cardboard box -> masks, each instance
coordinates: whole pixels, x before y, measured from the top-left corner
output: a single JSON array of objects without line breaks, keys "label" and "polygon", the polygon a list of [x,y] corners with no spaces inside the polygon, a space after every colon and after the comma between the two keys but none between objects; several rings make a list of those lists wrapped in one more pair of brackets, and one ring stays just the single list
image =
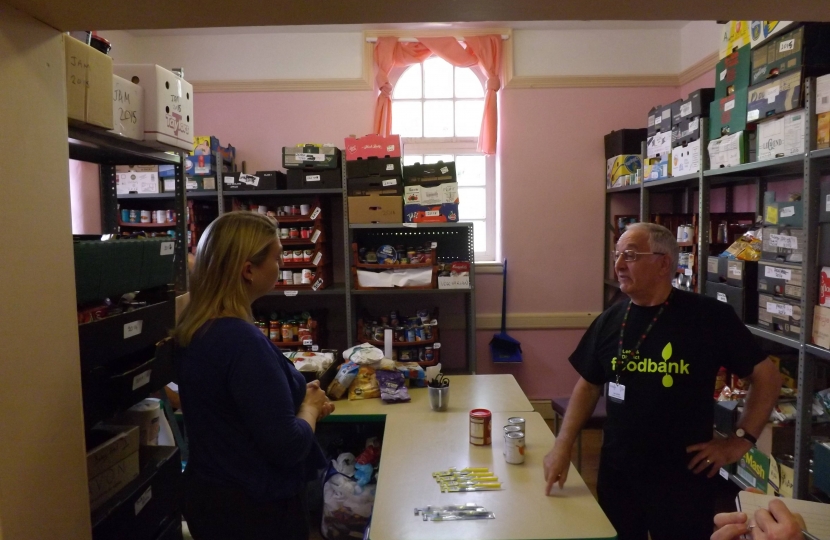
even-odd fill
[{"label": "cardboard box", "polygon": [[130,482],[138,477],[139,469],[139,431],[137,427],[131,426],[100,426],[91,430],[87,442],[88,446],[94,446],[87,453],[87,475],[89,483],[90,508],[94,510],[103,504]]},{"label": "cardboard box", "polygon": [[[672,104],[655,106],[649,112],[647,120],[647,135],[652,136],[661,132],[671,132],[672,126]],[[676,102],[676,107],[679,108],[680,100]]]},{"label": "cardboard box", "polygon": [[804,154],[805,150],[804,145],[805,141],[804,132],[806,116],[804,111],[799,110],[785,115],[781,118],[760,122],[757,129],[757,138],[758,144],[757,161],[764,161],[778,158]]},{"label": "cardboard box", "polygon": [[647,129],[622,129],[614,131],[604,136],[605,154],[605,159],[609,160],[618,156],[627,155],[640,155],[642,151],[642,143],[646,141],[647,136]]},{"label": "cardboard box", "polygon": [[745,132],[740,131],[731,135],[727,135],[715,140],[711,140],[708,145],[708,149],[710,164],[710,169],[715,169],[729,167],[739,165],[747,162],[746,149],[747,146],[744,139]]},{"label": "cardboard box", "polygon": [[732,259],[726,259],[726,282],[729,286],[744,288],[752,292],[757,291],[758,283],[758,274],[759,270],[757,262]]},{"label": "cardboard box", "polygon": [[419,186],[405,186],[404,193],[404,223],[457,222],[459,218],[458,206],[459,202],[458,193],[458,184],[454,182],[448,182],[433,187]]},{"label": "cardboard box", "polygon": [[[393,177],[403,177],[402,161],[401,158],[369,158],[355,161],[347,161],[346,165],[347,171],[347,178],[362,178],[374,176]],[[453,163],[453,179],[455,169]]]},{"label": "cardboard box", "polygon": [[216,191],[217,189],[215,177],[206,176],[200,177],[186,178],[185,185],[185,189],[188,191]]},{"label": "cardboard box", "polygon": [[402,154],[401,140],[399,135],[390,135],[386,137],[374,134],[370,134],[362,137],[346,137],[344,142],[347,161],[372,158],[400,158]]},{"label": "cardboard box", "polygon": [[814,309],[812,333],[812,343],[818,346],[826,349],[830,349],[830,307],[826,307],[818,304]]},{"label": "cardboard box", "polygon": [[457,182],[456,168],[454,162],[440,162],[433,164],[418,164],[403,167],[404,186],[419,185],[436,185],[446,182]]},{"label": "cardboard box", "polygon": [[746,111],[746,122],[750,123],[803,107],[802,84],[802,71],[795,71],[749,88],[748,103]]},{"label": "cardboard box", "polygon": [[649,158],[644,161],[643,172],[643,178],[645,182],[669,178],[670,174],[670,161],[667,153],[665,157],[657,158]]},{"label": "cardboard box", "polygon": [[682,101],[678,109],[678,117],[673,120],[673,125],[678,125],[681,121],[695,118],[708,117],[710,110],[710,104],[715,98],[715,88],[702,88],[689,93],[687,99]]},{"label": "cardboard box", "polygon": [[765,261],[759,261],[759,272],[757,288],[759,292],[766,293],[773,296],[781,296],[791,298],[795,300],[800,300],[801,296],[803,283],[802,278],[803,276],[801,267],[780,263],[776,263]]},{"label": "cardboard box", "polygon": [[814,463],[813,472],[813,479],[814,485],[826,494],[830,494],[830,442],[815,442],[813,446]]},{"label": "cardboard box", "polygon": [[671,165],[672,176],[676,177],[699,172],[701,166],[700,139],[687,144],[686,146],[678,146],[672,149],[672,167]]},{"label": "cardboard box", "polygon": [[229,162],[233,162],[235,159],[235,148],[229,144],[227,147],[222,147],[217,137],[211,136],[196,136],[194,139],[194,145],[192,155],[212,155],[218,152],[222,159]]},{"label": "cardboard box", "polygon": [[317,170],[288,169],[286,184],[288,189],[342,189],[342,173],[340,168],[336,169]]},{"label": "cardboard box", "polygon": [[830,28],[826,24],[816,23],[805,23],[805,24],[760,46],[753,51],[752,84],[757,84],[767,79],[782,75],[787,72],[804,68],[806,77],[827,74],[830,70]]},{"label": "cardboard box", "polygon": [[734,310],[742,322],[749,323],[754,323],[756,315],[758,311],[757,301],[758,297],[754,292],[743,288],[731,286],[725,283],[721,283],[707,282],[705,289],[705,295],[722,302],[729,304]]},{"label": "cardboard box", "polygon": [[671,152],[672,134],[671,130],[663,132],[659,132],[654,135],[647,138],[647,158],[656,158],[658,157],[667,159]]},{"label": "cardboard box", "polygon": [[763,228],[762,249],[761,260],[791,263],[801,263],[803,260],[803,251],[806,246],[803,229],[795,228],[766,226]]},{"label": "cardboard box", "polygon": [[749,48],[750,40],[749,26],[748,21],[728,21],[723,25],[722,30],[721,42],[719,50],[719,58],[724,58],[738,50],[744,47]]},{"label": "cardboard box", "polygon": [[[206,176],[208,175],[215,176],[216,172],[216,165],[214,156],[209,154],[205,155],[198,155],[186,156],[185,161],[186,168],[185,173],[188,176]],[[222,163],[222,173],[226,173],[229,172],[228,164]]]},{"label": "cardboard box", "polygon": [[710,140],[714,140],[726,135],[737,133],[745,130],[747,123],[748,91],[745,87],[737,90],[734,94],[716,101],[712,102],[710,114]]},{"label": "cardboard box", "polygon": [[830,75],[823,75],[825,76],[818,77],[816,81],[816,114],[830,113]]},{"label": "cardboard box", "polygon": [[160,192],[159,178],[157,166],[149,165],[143,165],[139,166],[116,166],[116,194],[120,195],[133,193],[138,194],[151,194]]},{"label": "cardboard box", "polygon": [[[347,180],[347,195],[363,195],[371,193],[382,195],[394,195],[403,196],[404,192],[403,179],[399,177],[367,177],[363,178],[351,178]],[[421,186],[414,186],[415,189]]]},{"label": "cardboard box", "polygon": [[707,282],[718,283],[725,283],[727,276],[727,265],[728,259],[725,257],[709,256],[707,262]]},{"label": "cardboard box", "polygon": [[402,198],[399,196],[391,196],[371,195],[363,196],[348,196],[349,223],[357,224],[362,223],[403,223],[403,211]]},{"label": "cardboard box", "polygon": [[141,86],[144,92],[145,117],[144,138],[145,142],[162,149],[171,146],[191,151],[194,145],[193,136],[193,89],[191,84],[161,66],[149,64],[124,64],[114,66],[114,73]]},{"label": "cardboard box", "polygon": [[303,169],[308,171],[313,170],[338,169],[341,163],[341,150],[333,146],[323,145],[299,145],[292,147],[283,147],[283,167],[287,169]]},{"label": "cardboard box", "polygon": [[[682,119],[679,124],[673,127],[673,132],[672,141],[673,146],[682,146],[698,140],[700,137],[700,118],[694,118],[692,119]],[[710,104],[707,104],[707,112],[710,108]]]},{"label": "cardboard box", "polygon": [[606,187],[619,187],[617,184],[620,178],[626,176],[633,177],[642,167],[642,160],[640,154],[634,155],[622,155],[611,158],[607,160],[606,169]]},{"label": "cardboard box", "polygon": [[768,485],[770,466],[770,457],[753,446],[741,459],[737,465],[736,475],[751,486],[766,493],[768,490]]},{"label": "cardboard box", "polygon": [[131,139],[144,140],[144,116],[143,89],[139,86],[113,74],[113,93],[112,110],[114,127],[111,132]]},{"label": "cardboard box", "polygon": [[[768,201],[765,202],[764,217],[764,225],[775,225],[787,227],[803,227],[803,201],[780,202]],[[767,196],[771,195],[774,199],[774,192],[767,192]]]},{"label": "cardboard box", "polygon": [[830,267],[822,267],[819,277],[819,305],[830,308]]},{"label": "cardboard box", "polygon": [[749,46],[745,46],[723,58],[716,64],[715,77],[716,75],[714,101],[718,101],[735,93],[739,90],[748,88],[750,82],[751,54]]},{"label": "cardboard box", "polygon": [[113,130],[113,69],[112,58],[88,45],[67,35],[62,35],[65,51],[67,103],[68,119],[73,122],[87,124],[109,130]]},{"label": "cardboard box", "polygon": [[777,333],[796,339],[800,339],[800,335],[802,316],[800,301],[797,301],[782,297],[774,297],[763,293],[759,293],[758,298],[758,325]]},{"label": "cardboard box", "polygon": [[259,182],[260,180],[258,176],[237,172],[231,172],[223,174],[223,189],[228,190],[251,190],[258,189]]},{"label": "cardboard box", "polygon": [[258,171],[254,174],[261,179],[257,187],[260,190],[283,190],[287,189],[287,179],[286,174],[279,171]]},{"label": "cardboard box", "polygon": [[794,24],[793,21],[750,21],[750,46],[754,48],[773,36],[781,33],[789,28]]},{"label": "cardboard box", "polygon": [[830,147],[830,112],[817,115],[817,132],[816,145],[817,149],[822,149]]}]

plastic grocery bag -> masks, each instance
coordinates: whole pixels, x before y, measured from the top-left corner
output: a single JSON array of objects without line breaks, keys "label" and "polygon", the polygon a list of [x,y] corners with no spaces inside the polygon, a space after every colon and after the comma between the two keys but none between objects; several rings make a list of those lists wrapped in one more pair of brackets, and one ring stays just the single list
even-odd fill
[{"label": "plastic grocery bag", "polygon": [[360,487],[355,480],[338,472],[332,461],[326,473],[323,489],[323,497],[324,503],[321,530],[323,537],[329,540],[340,540],[362,538],[365,529],[369,522],[375,498],[376,484]]},{"label": "plastic grocery bag", "polygon": [[384,352],[380,349],[368,343],[360,344],[344,351],[343,356],[344,360],[354,362],[360,365],[365,365],[374,364],[380,361],[384,358]]}]

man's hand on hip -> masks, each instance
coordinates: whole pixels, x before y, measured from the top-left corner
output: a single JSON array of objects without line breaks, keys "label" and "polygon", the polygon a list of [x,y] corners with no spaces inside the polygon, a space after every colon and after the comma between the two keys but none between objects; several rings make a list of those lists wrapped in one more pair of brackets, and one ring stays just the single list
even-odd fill
[{"label": "man's hand on hip", "polygon": [[752,447],[752,443],[742,438],[732,437],[726,439],[713,439],[708,442],[687,446],[687,453],[695,452],[688,466],[695,474],[699,474],[709,469],[707,476],[710,478],[715,476],[721,467],[736,462]]}]

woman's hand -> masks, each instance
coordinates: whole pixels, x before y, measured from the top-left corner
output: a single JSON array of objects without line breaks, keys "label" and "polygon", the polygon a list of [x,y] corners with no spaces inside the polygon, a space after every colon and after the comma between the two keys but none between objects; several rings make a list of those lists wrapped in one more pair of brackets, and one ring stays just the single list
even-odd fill
[{"label": "woman's hand", "polygon": [[310,410],[315,418],[320,419],[330,413],[333,408],[327,397],[319,385],[317,380],[307,384],[307,388],[306,395],[301,405],[301,409],[306,408]]}]

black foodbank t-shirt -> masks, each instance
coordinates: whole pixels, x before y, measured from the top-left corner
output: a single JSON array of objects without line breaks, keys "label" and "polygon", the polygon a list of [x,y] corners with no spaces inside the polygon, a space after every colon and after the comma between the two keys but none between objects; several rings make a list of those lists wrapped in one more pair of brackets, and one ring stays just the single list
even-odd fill
[{"label": "black foodbank t-shirt", "polygon": [[638,354],[632,350],[661,306],[643,307],[632,304],[623,345],[623,359],[618,357],[619,332],[629,302],[620,302],[602,313],[593,323],[570,358],[570,362],[583,378],[597,386],[618,380],[625,388],[625,398],[622,404],[607,398],[608,417],[605,426],[602,458],[609,465],[644,467],[648,464],[677,466],[687,464],[690,457],[685,450],[688,445],[711,440],[713,427],[713,394],[716,375],[721,366],[743,378],[751,373],[755,365],[767,357],[729,305],[699,294],[674,290],[666,308],[643,343]]}]

